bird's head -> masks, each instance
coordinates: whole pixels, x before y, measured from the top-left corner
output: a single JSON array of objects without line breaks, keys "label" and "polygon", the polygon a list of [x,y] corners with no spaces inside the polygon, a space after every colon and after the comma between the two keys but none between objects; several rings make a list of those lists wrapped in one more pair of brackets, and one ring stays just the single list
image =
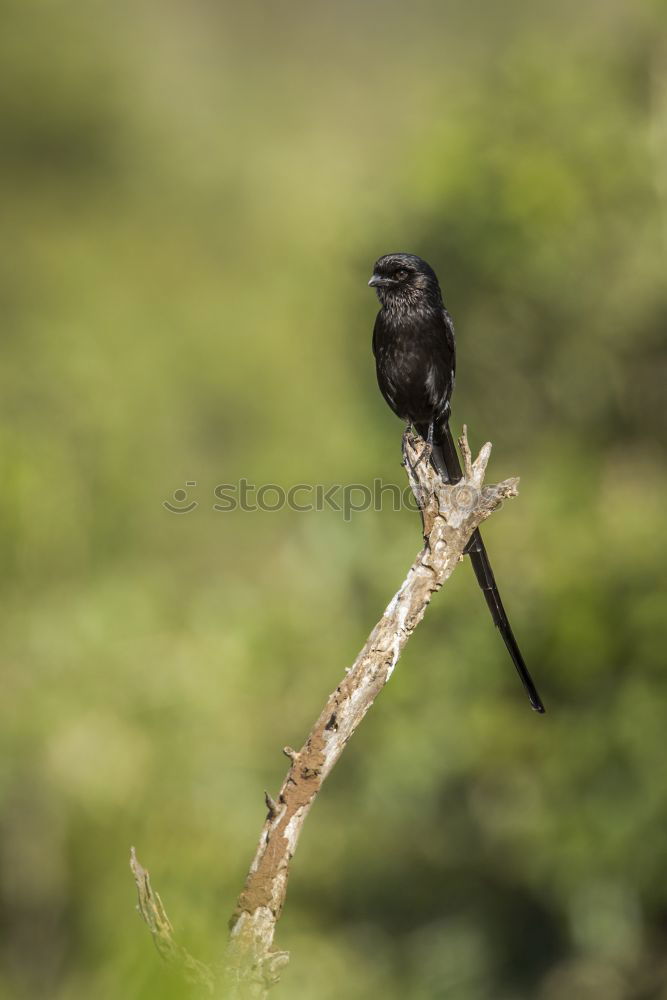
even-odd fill
[{"label": "bird's head", "polygon": [[379,300],[383,307],[419,305],[421,303],[429,303],[437,306],[442,304],[441,293],[436,275],[428,263],[416,255],[404,253],[390,253],[379,258],[374,265],[374,272],[368,284],[375,289]]}]

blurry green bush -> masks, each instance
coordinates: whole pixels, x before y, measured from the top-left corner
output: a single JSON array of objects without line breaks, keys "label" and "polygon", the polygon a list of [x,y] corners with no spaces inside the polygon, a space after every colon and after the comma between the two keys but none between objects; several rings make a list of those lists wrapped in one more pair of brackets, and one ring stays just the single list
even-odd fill
[{"label": "blurry green bush", "polygon": [[[469,422],[473,443],[493,438],[497,476],[522,474],[522,495],[489,528],[489,544],[517,631],[550,710],[544,721],[530,714],[468,573],[458,573],[430,615],[310,818],[295,866],[279,944],[294,953],[281,992],[289,997],[533,998],[618,998],[667,995],[664,952],[667,785],[663,778],[665,676],[664,381],[667,94],[660,4],[417,4],[311,5],[38,4],[8,0],[0,45],[5,72],[0,159],[6,252],[0,270],[4,362],[0,375],[3,487],[0,496],[4,653],[2,715],[2,997],[179,997],[135,916],[126,855],[135,841],[189,947],[208,961],[222,949],[225,925],[261,824],[264,787],[275,788],[285,767],[278,748],[297,743],[399,580],[418,545],[418,522],[407,511],[358,514],[215,513],[213,489],[223,482],[370,482],[378,475],[401,482],[399,432],[376,391],[369,345],[375,303],[366,283],[374,257],[393,248],[419,252],[437,268],[458,329],[459,365],[454,422]],[[186,484],[198,508],[177,517],[161,505]]]}]

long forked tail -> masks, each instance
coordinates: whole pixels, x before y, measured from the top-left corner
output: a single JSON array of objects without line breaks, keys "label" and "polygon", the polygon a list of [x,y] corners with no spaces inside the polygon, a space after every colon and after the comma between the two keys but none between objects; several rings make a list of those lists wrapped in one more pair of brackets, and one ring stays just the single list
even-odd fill
[{"label": "long forked tail", "polygon": [[[479,529],[471,537],[466,550],[470,558],[479,585],[483,593],[495,624],[499,630],[529,698],[532,708],[539,713],[544,713],[545,709],[525,663],[513,633],[501,599],[488,556]],[[434,427],[432,461],[439,473],[450,483],[458,482],[463,476],[458,455],[448,421],[444,421]],[[428,428],[420,425],[416,428],[425,439],[427,435]]]}]

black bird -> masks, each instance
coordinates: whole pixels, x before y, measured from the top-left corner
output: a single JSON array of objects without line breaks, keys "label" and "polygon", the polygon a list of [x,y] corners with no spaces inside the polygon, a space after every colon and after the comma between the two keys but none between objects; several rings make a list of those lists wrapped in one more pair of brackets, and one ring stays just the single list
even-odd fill
[{"label": "black bird", "polygon": [[[451,397],[455,380],[455,340],[453,323],[444,305],[437,277],[429,264],[415,254],[393,253],[377,259],[369,285],[375,288],[381,307],[374,325],[373,343],[378,383],[383,396],[393,411],[416,430],[431,447],[431,462],[447,482],[457,483],[463,475],[449,424]],[[526,690],[533,709],[543,714],[544,707],[527,669],[505,612],[480,532],[476,529],[466,549],[493,619],[500,632]]]}]

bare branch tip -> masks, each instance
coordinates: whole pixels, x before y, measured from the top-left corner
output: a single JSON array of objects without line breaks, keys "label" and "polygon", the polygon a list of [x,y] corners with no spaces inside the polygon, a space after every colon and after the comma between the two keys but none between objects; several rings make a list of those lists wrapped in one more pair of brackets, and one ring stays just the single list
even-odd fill
[{"label": "bare branch tip", "polygon": [[505,495],[508,497],[513,497],[518,495],[519,490],[520,478],[518,477],[512,477],[501,484],[504,488]]},{"label": "bare branch tip", "polygon": [[269,792],[265,790],[264,795],[265,801],[268,811],[270,818],[274,818],[278,812],[278,807],[275,801],[272,797]]},{"label": "bare branch tip", "polygon": [[458,440],[463,459],[464,469],[464,475],[466,479],[471,479],[473,467],[472,461],[472,457],[468,440],[468,432],[467,425],[463,424],[462,432]]},{"label": "bare branch tip", "polygon": [[487,441],[482,447],[478,455],[472,464],[472,474],[481,480],[484,477],[491,453],[492,449],[492,443]]}]

